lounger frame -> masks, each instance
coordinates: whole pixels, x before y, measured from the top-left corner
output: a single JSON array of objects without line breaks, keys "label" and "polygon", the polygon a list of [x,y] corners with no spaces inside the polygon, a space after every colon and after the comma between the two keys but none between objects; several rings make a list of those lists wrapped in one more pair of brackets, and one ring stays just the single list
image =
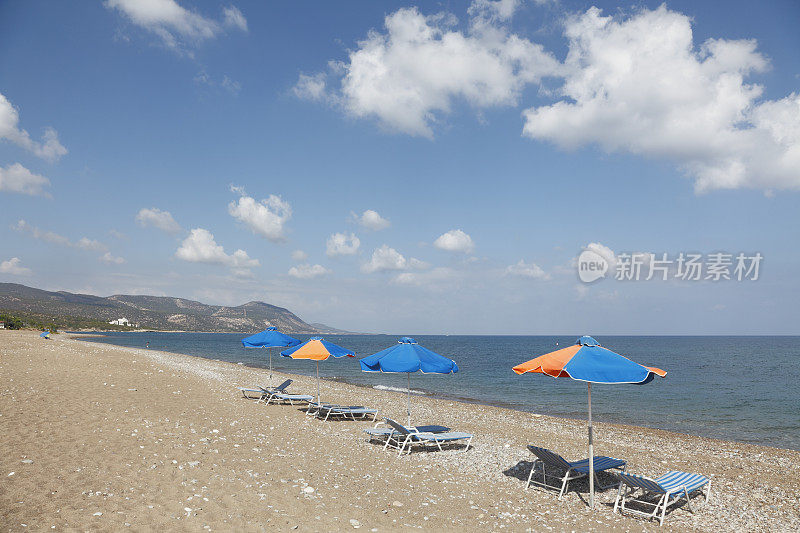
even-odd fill
[{"label": "lounger frame", "polygon": [[384,448],[390,447],[398,449],[398,457],[405,452],[410,454],[412,446],[416,444],[421,446],[426,447],[432,443],[436,445],[439,451],[443,451],[442,444],[463,440],[467,440],[466,444],[462,452],[463,453],[469,450],[473,435],[468,433],[458,432],[453,432],[437,433],[412,431],[393,420],[387,418],[386,423],[396,430],[387,437]]},{"label": "lounger frame", "polygon": [[[627,474],[620,477],[620,485],[614,507],[614,513],[619,510],[620,514],[629,514],[649,519],[658,518],[660,527],[662,525],[668,508],[685,498],[690,512],[694,515],[694,510],[691,503],[690,495],[698,491],[703,491],[705,496],[705,502],[709,501],[710,497],[712,477],[705,478],[706,482],[687,490],[685,485],[667,490],[656,480],[643,476]],[[654,508],[650,513],[626,507],[626,503],[633,503]],[[660,496],[656,503],[643,499],[653,495]],[[633,496],[637,491],[642,491],[637,497]],[[668,473],[683,473],[672,471]]]},{"label": "lounger frame", "polygon": [[[560,455],[545,448],[529,445],[528,449],[537,456],[532,466],[525,488],[526,489],[533,485],[548,489],[559,490],[559,501],[568,490],[569,482],[588,476],[588,459],[575,462],[569,462]],[[594,458],[595,473],[613,469],[625,472],[626,462],[618,459],[602,456],[598,456]],[[618,486],[618,481],[605,486],[600,483],[597,475],[594,476],[595,483],[600,490]],[[564,475],[548,474],[547,469],[548,464],[555,471],[564,471]],[[542,472],[542,482],[532,479],[537,472]],[[547,483],[548,478],[560,480],[560,485]],[[583,468],[587,472],[582,472]],[[607,464],[612,466],[603,466]]]}]

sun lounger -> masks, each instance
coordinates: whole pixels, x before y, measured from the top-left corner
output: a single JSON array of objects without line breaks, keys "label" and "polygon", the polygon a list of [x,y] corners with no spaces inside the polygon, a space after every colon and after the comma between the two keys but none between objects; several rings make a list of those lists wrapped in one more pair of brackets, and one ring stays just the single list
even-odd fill
[{"label": "sun lounger", "polygon": [[296,403],[310,403],[314,397],[310,395],[298,394],[289,394],[277,392],[274,392],[269,394],[264,403],[268,405],[271,403],[280,403],[293,405]]},{"label": "sun lounger", "polygon": [[249,396],[253,394],[258,396],[257,400],[264,400],[266,395],[268,395],[273,392],[283,392],[294,380],[288,379],[276,387],[263,387],[257,386],[253,388],[249,388],[239,387],[239,389],[242,393],[244,397],[249,399],[253,397]]},{"label": "sun lounger", "polygon": [[[589,470],[589,459],[573,462],[568,461],[558,454],[545,448],[529,445],[528,449],[538,458],[534,461],[526,486],[526,490],[532,484],[547,488],[558,489],[558,485],[547,484],[547,477],[561,479],[561,483],[559,495],[559,501],[566,492],[570,481],[588,476]],[[619,459],[603,456],[594,456],[593,465],[595,473],[611,469],[616,469],[624,472],[626,462]],[[563,477],[547,473],[547,467],[559,471],[565,471]],[[617,483],[604,486],[599,483],[598,477],[594,476],[595,481],[600,489],[605,489],[617,485]],[[532,480],[538,470],[542,476],[542,481]]]},{"label": "sun lounger", "polygon": [[369,408],[362,406],[346,406],[331,404],[312,404],[313,406],[309,408],[317,417],[326,421],[331,418],[349,418],[354,420],[359,419],[365,419],[371,415],[373,422],[377,417],[378,410]]},{"label": "sun lounger", "polygon": [[[659,525],[663,525],[666,509],[670,506],[685,498],[689,509],[693,514],[690,498],[691,494],[705,487],[705,501],[709,501],[711,479],[705,476],[677,471],[670,471],[655,479],[633,474],[618,473],[621,482],[614,508],[615,513],[619,508],[620,513],[628,513],[652,519],[658,517]],[[634,502],[638,504],[653,507],[652,513],[626,508],[627,502]],[[641,489],[641,494],[636,497],[632,496]],[[623,491],[623,485],[627,488]]]},{"label": "sun lounger", "polygon": [[[389,439],[397,430],[391,427],[378,427],[387,422],[379,422],[372,428],[365,429],[364,432],[369,435],[368,440],[376,440],[384,442],[384,447],[388,447]],[[439,425],[425,425],[421,426],[406,427],[412,432],[417,433],[442,433],[450,431],[451,428]]]},{"label": "sun lounger", "polygon": [[450,431],[441,433],[423,432],[415,432],[391,419],[386,419],[387,424],[391,426],[395,431],[387,437],[385,447],[390,446],[399,449],[398,456],[404,452],[411,453],[411,447],[415,444],[425,447],[434,444],[442,451],[442,444],[445,444],[462,440],[467,440],[466,445],[463,451],[466,452],[469,448],[473,435],[465,432],[454,432]]}]

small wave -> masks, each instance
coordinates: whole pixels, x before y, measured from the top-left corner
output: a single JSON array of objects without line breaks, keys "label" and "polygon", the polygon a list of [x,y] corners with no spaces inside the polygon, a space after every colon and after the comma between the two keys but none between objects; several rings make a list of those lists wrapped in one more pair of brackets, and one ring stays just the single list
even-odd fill
[{"label": "small wave", "polygon": [[[376,385],[372,388],[379,390],[407,393],[408,389],[388,386],[382,385]],[[423,391],[410,389],[411,394],[423,395],[427,394]]]}]

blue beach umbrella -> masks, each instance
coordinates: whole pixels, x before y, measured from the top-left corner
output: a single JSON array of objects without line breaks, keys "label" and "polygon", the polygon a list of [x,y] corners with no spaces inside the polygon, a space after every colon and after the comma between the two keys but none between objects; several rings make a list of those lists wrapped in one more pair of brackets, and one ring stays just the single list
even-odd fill
[{"label": "blue beach umbrella", "polygon": [[45,331],[40,334],[41,339],[42,338],[49,339],[50,332],[49,331]]},{"label": "blue beach umbrella", "polygon": [[516,366],[511,370],[520,375],[527,373],[538,373],[548,375],[554,378],[568,377],[574,380],[586,382],[588,389],[588,423],[590,507],[594,508],[594,475],[593,438],[591,408],[591,383],[610,384],[646,384],[653,380],[655,376],[666,377],[666,372],[658,368],[643,366],[601,346],[595,339],[589,336],[582,336],[572,346],[548,353]]},{"label": "blue beach umbrella", "polygon": [[449,374],[458,372],[458,367],[454,361],[425,348],[419,345],[412,337],[401,337],[397,344],[360,360],[362,371],[367,372],[402,373],[407,373],[408,382],[407,397],[407,405],[408,425],[411,426],[410,409],[410,373],[419,371],[425,373]]},{"label": "blue beach umbrella", "polygon": [[297,359],[307,359],[314,360],[316,364],[317,392],[317,404],[320,404],[319,383],[319,361],[325,360],[331,357],[335,358],[346,357],[355,357],[355,353],[330,342],[324,340],[320,337],[314,337],[301,344],[281,352],[281,356]]},{"label": "blue beach umbrella", "polygon": [[[258,333],[242,339],[241,343],[246,348],[265,348],[297,346],[301,341],[277,331],[276,327],[272,326]],[[272,381],[272,354],[269,350],[270,366],[270,373],[269,377]]]}]

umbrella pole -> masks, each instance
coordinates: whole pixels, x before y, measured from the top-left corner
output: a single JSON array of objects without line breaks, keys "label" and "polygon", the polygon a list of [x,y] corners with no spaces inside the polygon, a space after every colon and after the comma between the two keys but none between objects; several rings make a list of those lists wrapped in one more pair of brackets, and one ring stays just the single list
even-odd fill
[{"label": "umbrella pole", "polygon": [[316,363],[316,368],[317,388],[317,403],[319,406],[320,402],[320,394],[319,387],[320,389],[319,374],[319,361],[315,361]]},{"label": "umbrella pole", "polygon": [[271,386],[272,384],[273,379],[272,370],[272,357],[271,348],[266,348],[268,349],[270,364],[270,371],[269,376]]},{"label": "umbrella pole", "polygon": [[409,427],[411,426],[410,409],[410,373],[407,373],[408,384],[407,391],[407,423]]},{"label": "umbrella pole", "polygon": [[590,495],[590,508],[594,509],[594,471],[593,437],[591,399],[591,382],[588,382],[588,428],[589,450],[589,473]]}]

